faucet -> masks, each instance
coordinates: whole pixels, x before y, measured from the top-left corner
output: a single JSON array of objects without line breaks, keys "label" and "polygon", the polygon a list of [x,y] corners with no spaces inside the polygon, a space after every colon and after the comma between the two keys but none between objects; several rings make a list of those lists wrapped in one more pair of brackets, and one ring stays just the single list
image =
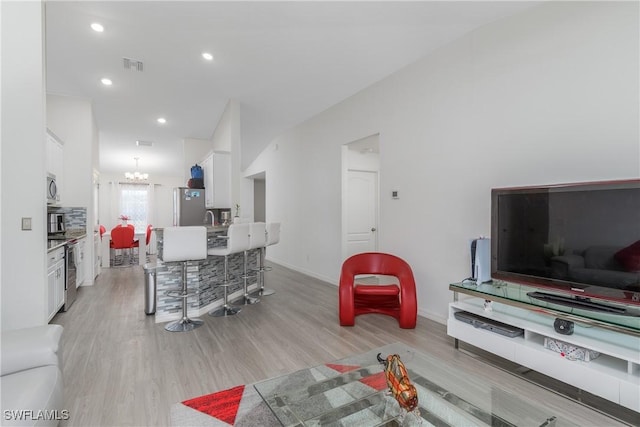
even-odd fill
[{"label": "faucet", "polygon": [[215,225],[215,221],[213,212],[211,211],[206,211],[205,219],[206,219],[208,214],[212,215],[211,216],[211,226],[213,226]]}]

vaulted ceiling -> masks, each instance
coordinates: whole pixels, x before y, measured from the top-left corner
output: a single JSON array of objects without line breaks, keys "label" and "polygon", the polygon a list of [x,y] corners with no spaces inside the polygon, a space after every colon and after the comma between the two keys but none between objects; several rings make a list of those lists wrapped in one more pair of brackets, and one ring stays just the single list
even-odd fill
[{"label": "vaulted ceiling", "polygon": [[[229,99],[238,100],[241,106],[242,163],[246,167],[274,137],[478,27],[533,6],[535,2],[483,1],[346,2],[334,1],[302,2],[142,1],[46,1],[46,72],[48,93],[85,97],[92,101],[100,138],[100,170],[109,173],[121,173],[134,167],[134,157],[140,157],[140,169],[150,173],[182,172],[180,143],[185,138],[210,139]],[[105,29],[96,33],[89,26],[99,22]],[[136,147],[136,140],[152,142],[152,146]],[[203,59],[202,52],[213,54],[213,61]],[[100,82],[105,76],[113,82],[109,87]],[[156,119],[166,117],[166,123],[160,125]],[[135,61],[125,67],[124,58]]]}]

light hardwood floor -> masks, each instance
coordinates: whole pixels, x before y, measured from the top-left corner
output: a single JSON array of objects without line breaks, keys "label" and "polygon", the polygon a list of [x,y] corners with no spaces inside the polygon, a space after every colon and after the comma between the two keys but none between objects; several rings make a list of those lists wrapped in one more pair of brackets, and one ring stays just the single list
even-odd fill
[{"label": "light hardwood floor", "polygon": [[245,307],[239,315],[227,318],[203,316],[204,326],[189,333],[170,333],[143,312],[144,275],[141,267],[104,269],[94,286],[80,288],[77,300],[68,312],[58,314],[52,321],[65,327],[62,337],[66,409],[70,410],[70,419],[61,424],[72,426],[168,426],[170,405],[184,400],[241,384],[247,384],[365,351],[392,342],[402,342],[421,351],[445,360],[456,368],[497,383],[508,392],[516,393],[581,426],[615,426],[623,424],[512,375],[462,351],[455,350],[444,325],[419,317],[416,330],[400,330],[394,318],[378,315],[358,316],[354,327],[340,327],[337,318],[337,287],[280,266],[274,265],[268,276],[268,286],[276,291],[275,295],[264,297],[259,304]]}]

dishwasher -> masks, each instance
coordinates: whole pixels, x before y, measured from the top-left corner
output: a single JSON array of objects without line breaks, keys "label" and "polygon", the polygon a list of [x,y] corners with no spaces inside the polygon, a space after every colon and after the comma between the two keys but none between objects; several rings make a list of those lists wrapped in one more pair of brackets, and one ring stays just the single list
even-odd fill
[{"label": "dishwasher", "polygon": [[66,268],[65,267],[66,277],[65,281],[64,304],[62,310],[67,311],[75,300],[77,291],[76,287],[77,267],[77,262],[79,261],[78,244],[78,239],[71,239],[66,242],[65,248]]}]

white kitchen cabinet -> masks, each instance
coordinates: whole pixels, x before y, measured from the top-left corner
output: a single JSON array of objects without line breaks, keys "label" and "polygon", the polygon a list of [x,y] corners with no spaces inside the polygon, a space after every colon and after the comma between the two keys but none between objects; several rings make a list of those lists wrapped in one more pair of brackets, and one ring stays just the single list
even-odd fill
[{"label": "white kitchen cabinet", "polygon": [[64,246],[48,253],[47,287],[47,321],[51,320],[64,304],[65,269]]},{"label": "white kitchen cabinet", "polygon": [[205,206],[208,208],[231,208],[231,174],[230,153],[213,152],[202,161],[204,177],[205,195]]},{"label": "white kitchen cabinet", "polygon": [[213,153],[210,153],[201,163],[203,171],[203,175],[205,191],[205,208],[213,208]]},{"label": "white kitchen cabinet", "polygon": [[77,270],[76,275],[76,288],[82,285],[85,280],[87,276],[87,271],[88,265],[86,256],[87,252],[87,238],[86,237],[78,239],[77,250],[77,265],[76,263]]},{"label": "white kitchen cabinet", "polygon": [[46,169],[48,173],[55,175],[58,194],[58,198],[57,202],[60,203],[63,192],[64,160],[64,147],[63,143],[54,133],[47,129]]}]

